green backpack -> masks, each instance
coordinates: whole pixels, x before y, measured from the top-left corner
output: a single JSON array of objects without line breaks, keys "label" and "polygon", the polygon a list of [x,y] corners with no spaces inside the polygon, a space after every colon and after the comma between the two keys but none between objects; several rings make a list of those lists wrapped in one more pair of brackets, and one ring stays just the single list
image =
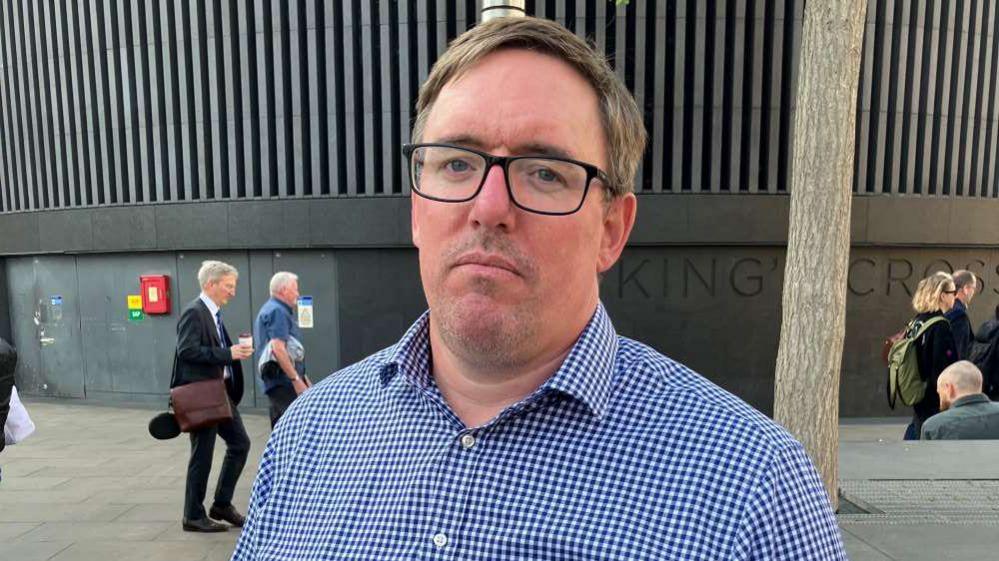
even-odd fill
[{"label": "green backpack", "polygon": [[903,336],[893,343],[888,354],[888,396],[889,406],[894,410],[896,398],[900,398],[903,405],[910,406],[914,405],[922,400],[926,391],[926,382],[921,379],[916,353],[915,341],[925,333],[935,323],[947,320],[942,316],[935,316],[924,322],[911,321],[906,328]]}]

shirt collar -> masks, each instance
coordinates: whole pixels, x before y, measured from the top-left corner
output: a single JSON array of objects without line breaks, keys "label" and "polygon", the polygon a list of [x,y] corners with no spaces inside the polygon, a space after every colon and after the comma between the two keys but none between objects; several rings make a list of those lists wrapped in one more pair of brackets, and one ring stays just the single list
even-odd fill
[{"label": "shirt collar", "polygon": [[201,292],[199,296],[201,300],[206,306],[213,317],[216,317],[220,309],[218,305],[205,293]]},{"label": "shirt collar", "polygon": [[274,296],[270,296],[270,300],[280,305],[284,308],[290,313],[292,313],[294,308],[285,302]]},{"label": "shirt collar", "polygon": [[977,393],[975,394],[966,395],[957,399],[952,403],[951,407],[954,408],[977,403],[981,403],[990,401],[986,395],[982,393]]},{"label": "shirt collar", "polygon": [[[606,311],[602,304],[598,304],[596,310],[558,370],[539,388],[540,392],[553,391],[565,394],[583,403],[595,416],[600,417],[605,413],[610,399],[618,341],[616,332]],[[429,311],[427,311],[409,328],[382,366],[379,374],[382,385],[387,384],[400,371],[410,383],[423,390],[430,385]]]}]

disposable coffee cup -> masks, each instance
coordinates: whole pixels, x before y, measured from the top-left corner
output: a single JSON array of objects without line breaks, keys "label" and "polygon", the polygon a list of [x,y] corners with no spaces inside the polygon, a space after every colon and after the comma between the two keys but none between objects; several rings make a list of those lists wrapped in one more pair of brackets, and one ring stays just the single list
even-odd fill
[{"label": "disposable coffee cup", "polygon": [[238,338],[239,345],[249,348],[253,348],[253,339],[252,334],[248,333],[241,333]]}]

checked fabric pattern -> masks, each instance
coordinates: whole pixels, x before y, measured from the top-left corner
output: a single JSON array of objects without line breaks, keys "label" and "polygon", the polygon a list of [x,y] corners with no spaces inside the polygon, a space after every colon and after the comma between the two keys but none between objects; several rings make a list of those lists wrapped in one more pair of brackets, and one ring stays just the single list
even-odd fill
[{"label": "checked fabric pattern", "polygon": [[587,559],[756,560],[845,560],[840,533],[818,476],[800,444],[769,419],[695,373],[646,346],[617,335],[601,304],[562,366],[541,388],[482,427],[465,428],[443,400],[431,376],[427,313],[420,318],[397,344],[331,376],[294,402],[267,443],[251,496],[249,516],[232,558],[236,561],[292,559],[545,560]]}]

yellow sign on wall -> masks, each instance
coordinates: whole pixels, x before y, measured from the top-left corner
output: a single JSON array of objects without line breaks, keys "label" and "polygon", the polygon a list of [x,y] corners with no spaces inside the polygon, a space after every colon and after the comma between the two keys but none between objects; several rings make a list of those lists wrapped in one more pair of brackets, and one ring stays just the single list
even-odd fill
[{"label": "yellow sign on wall", "polygon": [[142,310],[142,295],[128,295],[127,300],[128,310]]}]

